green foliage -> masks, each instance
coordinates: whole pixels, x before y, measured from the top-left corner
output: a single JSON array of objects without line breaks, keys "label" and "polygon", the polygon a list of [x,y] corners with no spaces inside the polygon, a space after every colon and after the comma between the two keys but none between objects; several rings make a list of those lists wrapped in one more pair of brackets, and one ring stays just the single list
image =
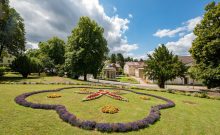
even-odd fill
[{"label": "green foliage", "polygon": [[92,20],[88,17],[81,17],[79,21],[77,26],[73,29],[72,34],[68,37],[68,41],[66,51],[65,69],[73,76],[74,75],[78,76],[79,75],[84,75],[84,80],[87,80],[86,76],[89,72],[95,76],[100,72],[104,64],[104,60],[106,59],[108,51],[107,44],[107,42],[103,35],[104,31],[104,29],[98,25],[95,21]]},{"label": "green foliage", "polygon": [[110,61],[111,59],[111,63],[116,63],[116,55],[115,54],[111,54]]},{"label": "green foliage", "polygon": [[177,56],[173,55],[171,51],[170,53],[163,43],[162,45],[155,49],[154,53],[152,55],[148,55],[148,61],[147,59],[146,64],[147,65],[145,68],[146,74],[147,74],[149,79],[153,80],[157,80],[158,84],[158,85],[160,88],[164,88],[165,84],[165,81],[174,79],[177,77],[183,77],[187,69],[183,63],[179,61]]},{"label": "green foliage", "polygon": [[0,77],[4,75],[4,73],[6,70],[6,68],[4,67],[0,67]]},{"label": "green foliage", "polygon": [[27,76],[32,72],[33,66],[32,68],[32,63],[31,59],[27,56],[26,55],[23,55],[19,56],[13,61],[11,65],[11,69],[15,71],[16,72],[20,72],[18,73],[22,74],[23,78],[27,78]]},{"label": "green foliage", "polygon": [[125,63],[125,61],[123,55],[120,53],[118,53],[117,56],[117,61],[120,65],[123,70]]},{"label": "green foliage", "polygon": [[46,42],[41,42],[39,45],[39,46],[41,53],[47,56],[52,60],[54,61],[54,65],[63,64],[65,60],[64,56],[65,52],[65,42],[57,37],[54,37],[50,39]]},{"label": "green foliage", "polygon": [[25,32],[23,20],[19,14],[17,13],[15,9],[11,8],[10,8],[8,0],[1,0],[0,3],[0,16],[1,14],[0,21],[0,57],[3,51],[3,50],[7,50],[7,52],[13,55],[18,55],[20,52],[25,50]]},{"label": "green foliage", "polygon": [[194,34],[196,35],[196,39],[193,42],[190,52],[195,60],[196,60],[196,67],[199,74],[200,72],[199,78],[204,80],[204,84],[209,88],[217,87],[220,86],[220,34],[220,3],[216,4],[215,3],[214,1],[206,6],[206,12],[204,15],[203,19],[200,24],[199,24],[195,27]]}]

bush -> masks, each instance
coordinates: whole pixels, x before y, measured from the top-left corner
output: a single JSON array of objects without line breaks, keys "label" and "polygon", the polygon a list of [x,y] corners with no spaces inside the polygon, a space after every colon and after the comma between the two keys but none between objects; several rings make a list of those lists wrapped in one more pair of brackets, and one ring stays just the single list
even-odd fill
[{"label": "bush", "polygon": [[204,92],[200,94],[202,95],[198,96],[201,98],[207,98],[208,97],[207,93]]},{"label": "bush", "polygon": [[0,77],[3,76],[6,69],[5,67],[0,67]]}]

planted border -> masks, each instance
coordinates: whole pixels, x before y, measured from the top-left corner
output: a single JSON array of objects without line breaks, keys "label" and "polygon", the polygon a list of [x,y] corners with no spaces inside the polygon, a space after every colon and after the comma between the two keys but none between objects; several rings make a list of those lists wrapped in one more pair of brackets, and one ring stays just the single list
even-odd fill
[{"label": "planted border", "polygon": [[99,89],[101,88],[83,87],[63,87],[65,88],[61,88],[53,90],[48,90],[36,91],[22,94],[18,96],[14,99],[17,104],[35,109],[55,110],[61,119],[66,122],[72,125],[73,126],[88,130],[97,130],[103,132],[122,132],[135,131],[148,127],[148,126],[153,124],[160,119],[160,110],[170,108],[175,106],[174,102],[166,98],[150,94],[143,93],[130,90],[126,89],[117,89],[120,90],[128,91],[130,92],[141,95],[145,95],[157,98],[166,101],[166,104],[161,104],[154,106],[151,107],[150,112],[145,118],[133,122],[121,123],[99,123],[94,121],[86,120],[81,120],[78,118],[73,114],[67,111],[66,107],[62,105],[41,104],[34,103],[30,102],[27,101],[26,98],[32,95],[47,92],[57,92],[65,89],[80,88],[86,88]]}]

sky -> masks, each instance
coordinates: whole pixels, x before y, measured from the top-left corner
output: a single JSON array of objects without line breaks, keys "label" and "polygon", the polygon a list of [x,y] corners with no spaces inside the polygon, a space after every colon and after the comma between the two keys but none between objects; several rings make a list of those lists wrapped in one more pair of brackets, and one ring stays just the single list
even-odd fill
[{"label": "sky", "polygon": [[[61,0],[10,0],[10,5],[16,9],[20,14],[24,20],[26,32],[26,48],[37,48],[40,41],[46,41],[56,35],[66,41],[71,32],[76,25],[81,16],[89,16],[105,29],[104,36],[107,40],[110,53],[121,53],[125,56],[130,56],[138,59],[142,58],[146,60],[147,54],[151,54],[160,44],[165,44],[170,51],[177,55],[190,55],[188,51],[191,46],[192,42],[196,37],[193,33],[193,30],[197,24],[199,24],[203,17],[205,4],[206,5],[213,0]],[[216,2],[220,2],[220,0],[215,0]]]}]

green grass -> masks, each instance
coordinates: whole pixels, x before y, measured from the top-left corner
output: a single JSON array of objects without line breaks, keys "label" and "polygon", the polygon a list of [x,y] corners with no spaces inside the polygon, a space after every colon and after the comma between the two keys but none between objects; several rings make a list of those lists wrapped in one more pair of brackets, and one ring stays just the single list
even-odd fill
[{"label": "green grass", "polygon": [[6,83],[7,82],[30,82],[47,83],[52,83],[50,82],[57,83],[64,83],[68,82],[83,83],[83,81],[75,80],[76,79],[67,78],[56,76],[47,76],[44,74],[42,73],[39,77],[38,74],[36,74],[32,73],[32,74],[27,77],[29,78],[23,78],[20,74],[16,73],[12,73],[10,72],[6,74],[2,77],[0,77],[0,82]]},{"label": "green grass", "polygon": [[[55,111],[42,110],[28,108],[15,104],[14,99],[16,96],[25,92],[29,92],[39,90],[56,89],[54,88],[66,87],[63,85],[12,85],[0,84],[0,134],[3,135],[70,135],[75,135],[104,134],[99,132],[83,130],[72,126],[62,121],[58,116]],[[161,119],[153,125],[140,131],[131,132],[125,133],[131,135],[156,135],[154,134],[163,135],[218,135],[220,132],[220,101],[180,95],[167,93],[142,90],[135,90],[162,96],[171,99],[176,103],[176,107],[164,110],[161,110]],[[43,93],[29,97],[28,100],[34,102],[55,104],[57,103],[65,105],[70,112],[72,112],[82,119],[89,119],[101,122],[106,122],[133,121],[144,117],[149,110],[149,106],[164,102],[154,98],[145,101],[140,99],[139,96],[131,93],[124,94],[123,96],[129,99],[129,102],[126,102],[114,100],[108,97],[102,97],[93,101],[81,102],[81,100],[85,95],[81,95],[74,93],[74,89],[68,89],[57,93],[61,93],[62,97],[57,99],[47,99],[46,97],[49,93]],[[120,108],[119,114],[104,114],[100,112],[100,108],[107,104],[112,104]],[[111,133],[114,134],[123,134],[121,133]]]},{"label": "green grass", "polygon": [[139,82],[135,79],[131,77],[118,77],[117,79],[116,77],[117,81],[128,83],[135,84],[139,84]]}]

